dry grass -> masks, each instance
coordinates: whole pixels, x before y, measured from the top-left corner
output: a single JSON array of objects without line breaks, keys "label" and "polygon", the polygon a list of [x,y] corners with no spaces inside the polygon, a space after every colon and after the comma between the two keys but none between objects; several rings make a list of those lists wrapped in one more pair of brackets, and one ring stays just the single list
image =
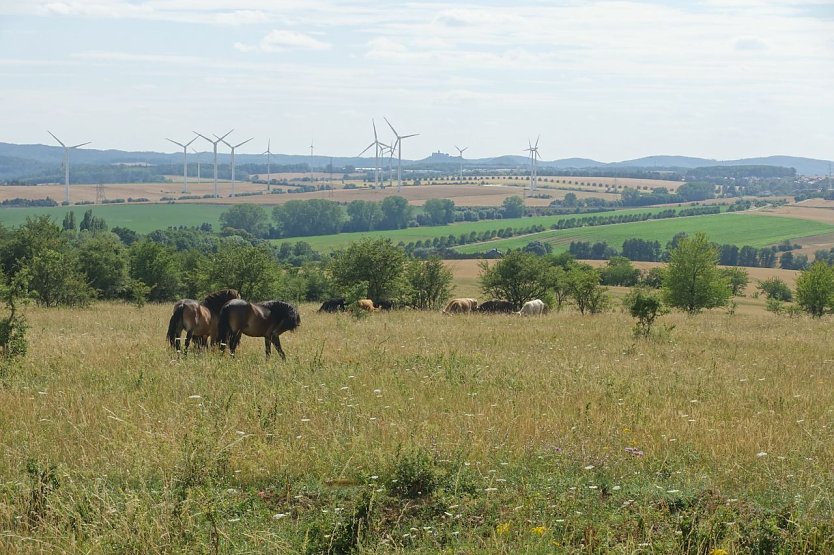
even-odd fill
[{"label": "dry grass", "polygon": [[[212,354],[177,357],[162,342],[170,307],[99,304],[88,310],[29,310],[31,353],[21,364],[5,369],[0,390],[0,551],[263,551],[293,553],[342,538],[342,525],[371,501],[362,542],[371,553],[401,549],[512,552],[525,547],[538,552],[560,544],[569,550],[633,552],[642,544],[658,552],[701,551],[720,546],[743,551],[751,522],[787,513],[795,524],[779,533],[783,542],[812,541],[811,526],[818,526],[815,546],[830,546],[834,457],[831,322],[715,312],[692,318],[673,313],[662,321],[673,329],[642,343],[631,338],[632,320],[620,312],[588,318],[570,311],[529,319],[409,312],[378,313],[359,320],[347,315],[318,315],[312,305],[302,307],[303,327],[282,337],[289,361],[264,361],[261,340],[246,339],[236,360]],[[408,453],[427,453],[427,467],[447,480],[435,496],[410,500],[393,496],[392,476],[408,475]],[[715,529],[681,533],[681,519],[704,510],[698,530],[714,520]]]}]

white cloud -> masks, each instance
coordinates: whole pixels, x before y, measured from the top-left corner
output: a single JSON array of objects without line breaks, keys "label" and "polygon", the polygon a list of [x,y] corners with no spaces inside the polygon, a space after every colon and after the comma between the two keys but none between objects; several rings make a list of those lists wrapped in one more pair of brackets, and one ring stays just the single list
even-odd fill
[{"label": "white cloud", "polygon": [[330,48],[330,44],[319,40],[309,35],[299,32],[288,30],[278,30],[276,29],[267,34],[260,42],[261,49],[265,51],[276,51],[292,49],[323,50]]}]

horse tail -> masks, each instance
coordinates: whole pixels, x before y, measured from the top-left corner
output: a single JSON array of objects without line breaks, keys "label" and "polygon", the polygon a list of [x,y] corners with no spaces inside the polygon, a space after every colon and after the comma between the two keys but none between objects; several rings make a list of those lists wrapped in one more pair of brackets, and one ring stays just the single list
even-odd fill
[{"label": "horse tail", "polygon": [[220,310],[218,326],[218,334],[217,341],[219,341],[221,350],[224,350],[224,345],[228,345],[231,337],[231,330],[230,315],[231,311],[229,306],[225,306]]},{"label": "horse tail", "polygon": [[172,348],[176,348],[176,339],[178,338],[183,326],[183,314],[185,306],[183,302],[179,302],[174,306],[174,311],[169,322],[167,334],[167,338]]}]

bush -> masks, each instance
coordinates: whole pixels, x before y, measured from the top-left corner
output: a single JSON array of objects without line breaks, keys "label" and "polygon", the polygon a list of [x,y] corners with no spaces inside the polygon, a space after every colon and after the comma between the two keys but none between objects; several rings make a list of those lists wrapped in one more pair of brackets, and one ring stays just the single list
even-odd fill
[{"label": "bush", "polygon": [[600,286],[600,276],[598,271],[590,267],[575,265],[566,273],[566,283],[568,292],[581,314],[589,313],[594,314],[606,311],[611,303],[606,288]]},{"label": "bush", "polygon": [[610,259],[605,267],[600,272],[602,285],[631,287],[637,284],[640,276],[640,271],[632,265],[629,259],[618,256]]},{"label": "bush", "polygon": [[785,281],[777,277],[772,277],[758,283],[757,289],[766,295],[767,300],[774,300],[788,302],[793,301],[793,296],[791,290]]},{"label": "bush", "polygon": [[718,249],[709,242],[705,234],[699,233],[692,238],[682,237],[671,251],[669,264],[663,277],[664,301],[670,306],[679,308],[693,314],[707,308],[712,308],[725,305],[730,297],[731,291],[726,279],[721,274],[717,266],[718,258]]},{"label": "bush", "polygon": [[734,267],[736,268],[727,268],[721,269],[721,274],[727,281],[733,296],[743,296],[745,288],[746,288],[749,282],[749,275],[745,269]]},{"label": "bush", "polygon": [[624,306],[628,309],[631,316],[637,319],[633,332],[636,337],[646,337],[650,334],[652,325],[658,317],[668,312],[657,293],[651,291],[644,288],[636,288],[627,295],[623,300]]}]

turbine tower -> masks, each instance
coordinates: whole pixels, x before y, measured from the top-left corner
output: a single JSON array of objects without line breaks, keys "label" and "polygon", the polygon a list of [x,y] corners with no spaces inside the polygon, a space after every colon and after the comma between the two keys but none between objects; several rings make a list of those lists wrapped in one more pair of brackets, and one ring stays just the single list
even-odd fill
[{"label": "turbine tower", "polygon": [[221,138],[220,136],[217,140],[213,140],[195,131],[193,132],[197,135],[203,138],[209,142],[213,145],[214,176],[214,197],[219,197],[218,182],[218,173],[217,150],[218,143],[231,133],[234,130],[231,130],[225,134]]},{"label": "turbine tower", "polygon": [[184,159],[183,182],[184,183],[183,192],[187,194],[189,193],[188,187],[187,164],[187,150],[190,145],[200,137],[195,136],[188,142],[184,144],[173,140],[169,138],[165,139],[183,148]]},{"label": "turbine tower", "polygon": [[[198,158],[196,163],[197,165],[197,184],[201,183],[201,164],[199,158]],[[191,149],[193,154],[198,155],[199,153],[192,147]]]},{"label": "turbine tower", "polygon": [[61,145],[64,150],[64,159],[65,181],[65,197],[64,202],[69,205],[69,150],[76,149],[91,143],[90,141],[71,146],[67,146],[50,131],[47,130],[50,135]]},{"label": "turbine tower", "polygon": [[384,153],[383,149],[388,146],[378,140],[378,136],[374,121],[372,118],[372,122],[374,133],[374,141],[363,150],[359,155],[359,157],[372,147],[375,147],[375,161],[374,170],[375,186],[379,186],[380,177],[384,182],[384,176],[382,175],[383,169],[380,164],[380,158]]},{"label": "turbine tower", "polygon": [[537,187],[537,162],[540,157],[538,150],[540,136],[538,136],[534,146],[528,139],[528,149],[523,149],[527,152],[530,152],[531,165],[530,184],[530,192],[532,193],[536,191]]},{"label": "turbine tower", "polygon": [[314,146],[313,141],[311,138],[311,143],[309,147],[310,149],[310,163],[309,165],[310,177],[312,183],[314,181],[313,172],[313,168]]},{"label": "turbine tower", "polygon": [[465,152],[468,148],[469,147],[465,147],[461,148],[456,145],[455,146],[456,150],[460,151],[459,152],[460,164],[460,176],[459,178],[462,183],[463,181],[463,152]]},{"label": "turbine tower", "polygon": [[397,149],[398,153],[398,186],[397,191],[400,192],[402,185],[401,162],[401,153],[402,141],[407,138],[413,137],[420,134],[413,134],[400,136],[389,121],[385,118],[384,118],[386,122],[394,133],[396,140],[392,148]]},{"label": "turbine tower", "polygon": [[232,145],[223,139],[218,137],[218,139],[228,146],[231,150],[231,158],[230,162],[231,170],[231,196],[234,197],[236,192],[235,189],[236,182],[235,177],[235,149],[245,144],[253,139],[255,137],[250,137],[250,138],[236,145]]},{"label": "turbine tower", "polygon": [[267,167],[268,171],[267,186],[267,192],[270,192],[271,176],[271,149],[270,151],[271,145],[271,139],[268,139],[268,146],[266,151],[261,154],[263,155],[267,155]]}]

